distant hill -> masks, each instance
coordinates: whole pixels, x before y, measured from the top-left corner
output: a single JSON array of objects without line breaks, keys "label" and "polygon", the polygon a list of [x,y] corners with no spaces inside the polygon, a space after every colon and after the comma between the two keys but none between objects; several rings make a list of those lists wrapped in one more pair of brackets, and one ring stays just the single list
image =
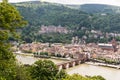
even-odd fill
[{"label": "distant hill", "polygon": [[15,5],[20,12],[21,14],[24,18],[24,19],[28,21],[28,25],[22,30],[22,39],[27,42],[31,42],[36,40],[38,41],[45,42],[49,42],[49,40],[51,40],[50,42],[70,42],[71,38],[70,36],[73,36],[70,34],[61,34],[57,33],[53,34],[55,33],[43,34],[39,34],[40,29],[41,25],[43,25],[47,26],[52,25],[56,26],[56,27],[60,25],[60,26],[65,27],[68,29],[72,30],[76,29],[80,29],[83,26],[90,27],[88,22],[89,14],[86,13],[79,10],[72,9],[67,7],[64,5],[58,4],[54,4],[43,2],[25,2],[21,3],[12,4]]},{"label": "distant hill", "polygon": [[120,7],[118,6],[107,5],[101,4],[85,4],[83,5],[66,5],[70,8],[79,9],[82,11],[89,13],[120,13]]},{"label": "distant hill", "polygon": [[[37,41],[48,42],[64,42],[62,43],[70,42],[72,36],[77,36],[80,38],[82,38],[86,31],[83,31],[82,28],[89,30],[88,32],[93,29],[95,30],[99,30],[103,32],[120,32],[120,20],[119,7],[112,6],[106,5],[91,4],[81,5],[66,5],[49,3],[45,2],[36,1],[33,1],[29,2],[25,2],[13,4],[14,5],[15,5],[20,12],[24,19],[28,21],[28,25],[22,30],[22,39],[27,42],[31,42],[37,40]],[[73,33],[67,34],[52,33],[46,34],[39,34],[40,29],[41,25],[49,26],[52,25],[56,26],[56,27],[60,25],[60,26],[65,27],[68,29],[73,30]],[[88,34],[87,35],[88,37]]]},{"label": "distant hill", "polygon": [[58,26],[59,25],[64,26],[68,26],[70,27],[75,26],[79,24],[80,24],[81,20],[82,22],[85,21],[89,16],[90,15],[85,12],[78,10],[69,8],[64,5],[58,4],[54,4],[45,2],[35,1],[31,1],[33,2],[28,2],[18,3],[14,4],[18,9],[22,15],[22,17],[23,15],[25,19],[28,20],[29,24],[34,25],[54,25]]}]

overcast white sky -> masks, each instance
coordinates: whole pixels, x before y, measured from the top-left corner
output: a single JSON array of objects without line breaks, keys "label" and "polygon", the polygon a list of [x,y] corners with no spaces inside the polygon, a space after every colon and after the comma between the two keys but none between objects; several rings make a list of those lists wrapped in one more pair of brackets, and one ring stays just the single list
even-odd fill
[{"label": "overcast white sky", "polygon": [[[105,4],[115,5],[120,6],[120,0],[37,0],[37,1],[41,1],[52,2],[56,3],[69,4],[81,4],[92,3]],[[29,1],[34,1],[36,0],[9,0],[9,2],[16,2]],[[3,0],[0,0],[1,1]]]}]

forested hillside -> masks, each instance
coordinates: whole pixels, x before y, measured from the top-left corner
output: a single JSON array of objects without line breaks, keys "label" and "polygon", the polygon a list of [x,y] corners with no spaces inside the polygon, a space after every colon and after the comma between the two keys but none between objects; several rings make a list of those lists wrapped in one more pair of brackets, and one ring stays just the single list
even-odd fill
[{"label": "forested hillside", "polygon": [[67,26],[71,27],[73,26],[77,26],[81,24],[81,26],[83,21],[85,22],[89,18],[89,14],[86,13],[79,10],[72,9],[65,7],[67,6],[56,4],[46,3],[38,2],[34,3],[36,2],[27,2],[25,3],[20,3],[16,4],[16,5],[18,9],[24,17],[24,18],[28,20],[30,25],[54,25],[58,26],[56,25]]},{"label": "forested hillside", "polygon": [[[69,7],[65,5],[48,3],[44,2],[34,1],[33,2],[29,2],[19,3],[14,4],[18,9],[24,18],[24,19],[28,21],[28,26],[23,29],[22,32],[22,39],[27,42],[37,41],[46,42],[55,42],[53,41],[60,42],[66,42],[70,43],[70,39],[71,40],[73,36],[77,36],[80,38],[81,38],[86,35],[89,35],[85,33],[86,31],[87,29],[88,31],[95,30],[99,30],[103,32],[119,32],[120,30],[120,25],[119,21],[120,21],[119,7],[109,6],[110,7],[103,5],[98,5],[97,7],[97,4],[90,7],[92,5],[84,5],[80,6],[80,8],[73,8],[79,6],[72,5],[74,6],[70,7],[71,5]],[[44,34],[40,34],[38,33],[40,29],[41,25],[48,25],[46,26],[52,25],[56,26],[60,25],[63,27],[67,27],[65,28],[69,29],[74,31],[68,34],[62,34],[58,33],[54,34],[55,33]],[[81,28],[85,28],[86,30],[81,30]],[[93,8],[94,6],[94,10]],[[60,36],[57,36],[58,35]]]},{"label": "forested hillside", "polygon": [[119,13],[120,13],[120,7],[118,6],[109,5],[101,4],[85,4],[79,5],[69,4],[64,5],[69,8],[74,9],[80,10],[88,13],[107,13],[111,14],[116,13],[114,14]]},{"label": "forested hillside", "polygon": [[86,5],[81,5],[79,9],[81,9],[81,10],[86,12],[89,13],[110,13],[108,14],[120,13],[120,7],[116,6],[109,5],[97,4],[84,4]]}]

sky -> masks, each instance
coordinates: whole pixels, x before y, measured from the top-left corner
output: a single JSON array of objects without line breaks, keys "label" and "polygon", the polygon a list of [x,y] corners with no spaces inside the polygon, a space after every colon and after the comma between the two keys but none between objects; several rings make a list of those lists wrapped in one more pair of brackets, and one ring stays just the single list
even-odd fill
[{"label": "sky", "polygon": [[[38,1],[49,2],[55,3],[68,4],[87,4],[91,3],[104,4],[108,4],[113,5],[120,6],[120,0],[37,0]],[[36,1],[36,0],[9,0],[9,2],[17,2],[30,1]],[[0,0],[1,1],[3,0]]]}]

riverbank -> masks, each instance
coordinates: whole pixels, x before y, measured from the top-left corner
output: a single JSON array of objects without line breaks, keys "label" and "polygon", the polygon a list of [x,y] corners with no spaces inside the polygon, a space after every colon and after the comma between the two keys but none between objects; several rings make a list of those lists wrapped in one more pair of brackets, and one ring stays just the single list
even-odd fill
[{"label": "riverbank", "polygon": [[87,64],[97,66],[110,67],[111,68],[120,69],[120,65],[113,65],[104,63],[94,62],[84,62]]},{"label": "riverbank", "polygon": [[33,57],[34,55],[31,53],[23,53],[19,51],[20,52],[12,52],[16,55],[20,55],[25,56],[29,56]]}]

